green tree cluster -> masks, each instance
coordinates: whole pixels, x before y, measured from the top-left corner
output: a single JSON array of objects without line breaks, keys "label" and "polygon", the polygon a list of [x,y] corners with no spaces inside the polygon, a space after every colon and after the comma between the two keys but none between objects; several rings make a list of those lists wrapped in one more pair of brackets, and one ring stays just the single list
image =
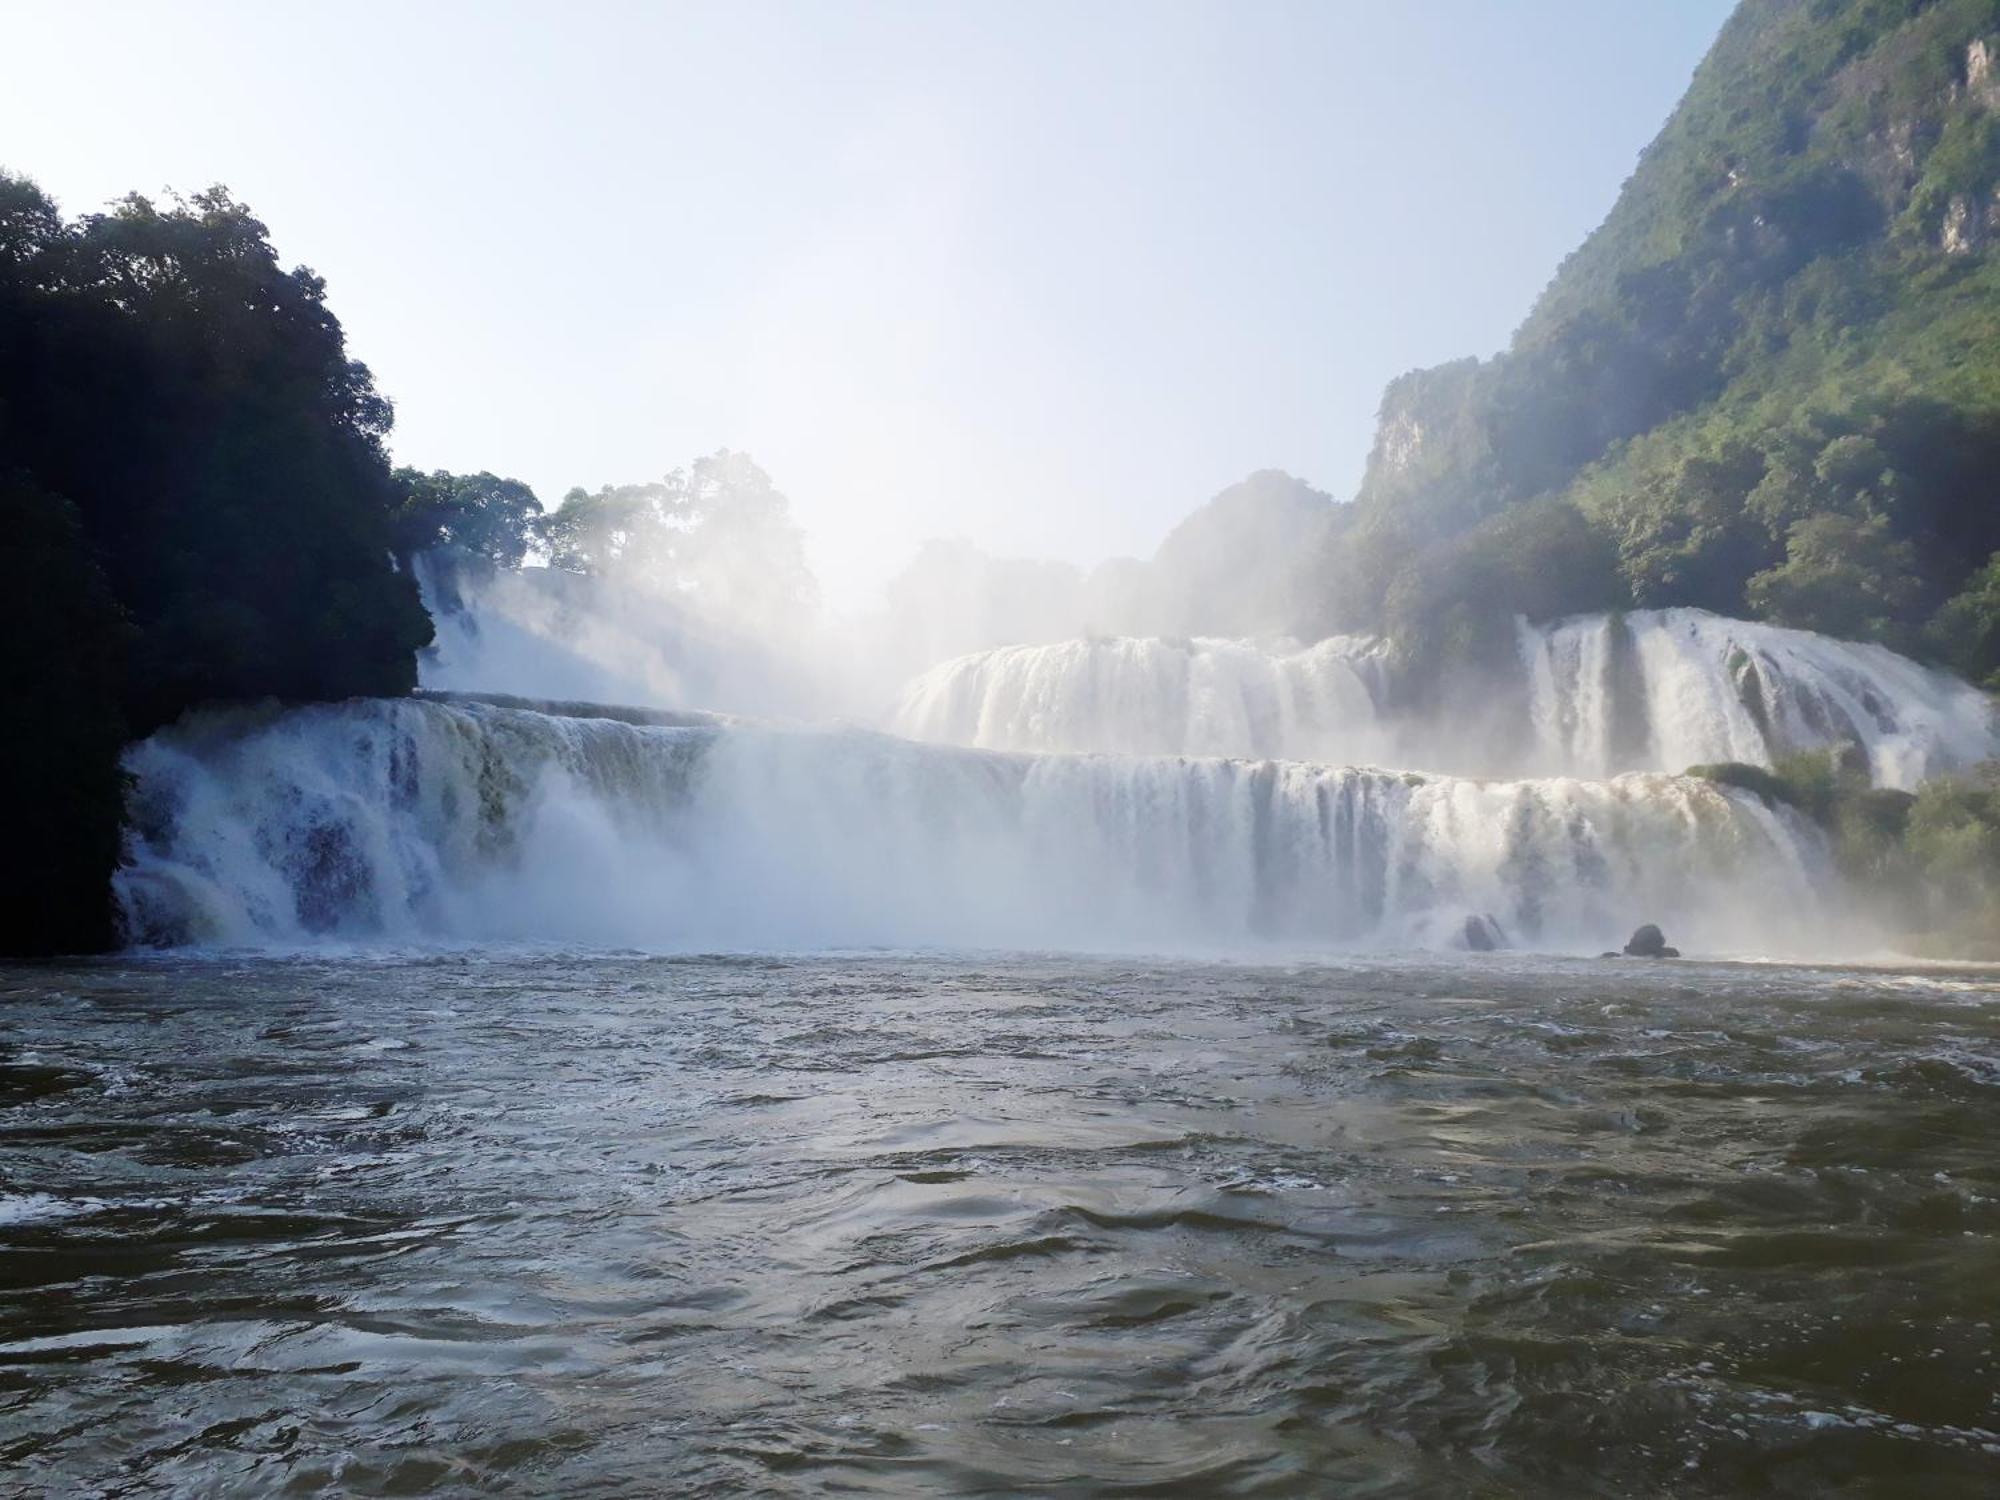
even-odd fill
[{"label": "green tree cluster", "polygon": [[521,481],[484,472],[462,476],[442,470],[426,472],[403,466],[392,473],[397,498],[392,512],[393,550],[406,569],[419,555],[441,555],[458,561],[497,568],[518,568],[540,540],[543,507],[531,488]]},{"label": "green tree cluster", "polygon": [[1837,867],[1854,886],[1892,904],[1888,914],[1915,948],[1961,957],[2000,958],[2000,760],[1930,780],[1915,793],[1871,787],[1864,758],[1835,751],[1815,751],[1783,756],[1772,769],[1733,763],[1695,766],[1689,772],[1795,808],[1826,831]]},{"label": "green tree cluster", "polygon": [[535,522],[534,533],[551,566],[561,571],[641,581],[718,616],[776,622],[800,615],[817,601],[817,587],[806,560],[803,534],[791,514],[789,501],[748,454],[723,449],[653,482],[569,490],[558,509]]},{"label": "green tree cluster", "polygon": [[69,220],[31,182],[0,174],[0,482],[9,530],[4,586],[9,625],[5,794],[9,802],[9,897],[0,910],[0,949],[21,952],[101,946],[111,938],[107,883],[117,855],[119,745],[206,701],[275,698],[297,700],[408,692],[431,627],[410,577],[391,560],[398,492],[383,448],[392,412],[346,347],[317,275],[281,267],[263,224],[220,189],[166,205],[131,196],[107,212]]}]

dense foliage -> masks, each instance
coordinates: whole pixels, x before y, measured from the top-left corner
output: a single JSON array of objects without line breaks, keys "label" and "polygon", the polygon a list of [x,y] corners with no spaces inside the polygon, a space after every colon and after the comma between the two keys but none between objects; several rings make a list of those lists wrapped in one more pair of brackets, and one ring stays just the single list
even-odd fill
[{"label": "dense foliage", "polygon": [[280,266],[263,224],[219,189],[164,207],[135,195],[108,212],[67,221],[31,183],[0,175],[0,465],[9,531],[4,586],[10,629],[5,701],[11,734],[7,783],[10,880],[73,896],[8,900],[0,914],[0,948],[19,952],[99,945],[110,935],[105,886],[117,853],[117,745],[209,700],[273,697],[292,700],[407,692],[430,627],[411,579],[391,562],[396,494],[383,444],[392,416],[363,365],[349,359],[319,277]]},{"label": "dense foliage", "polygon": [[1990,762],[1961,774],[1931,779],[1914,794],[1870,786],[1865,766],[1836,753],[1821,751],[1783,756],[1772,769],[1734,763],[1692,767],[1691,773],[1751,791],[1771,802],[1789,804],[1820,825],[1830,838],[1836,863],[1853,884],[1892,906],[1885,914],[1913,947],[1961,957],[2000,958],[2000,762]]},{"label": "dense foliage", "polygon": [[668,474],[662,481],[569,490],[559,508],[535,522],[534,533],[552,568],[567,572],[621,578],[677,595],[712,618],[754,619],[777,624],[812,606],[818,590],[806,560],[803,534],[792,516],[789,501],[748,454],[724,449]]},{"label": "dense foliage", "polygon": [[115,937],[108,875],[119,856],[123,782],[118,763],[126,725],[120,708],[122,674],[131,636],[86,538],[76,508],[19,473],[0,475],[0,640],[0,699],[7,717],[0,747],[0,795],[5,800],[8,848],[0,864],[0,952],[71,951],[105,948]]},{"label": "dense foliage", "polygon": [[2000,239],[2000,0],[1744,0],[1603,224],[1566,263],[1503,355],[1407,374],[1389,387],[1365,485],[1329,547],[1318,627],[1392,629],[1415,656],[1440,641],[1485,639],[1498,616],[1540,616],[1613,604],[1692,605],[1896,645],[1937,657],[1978,679],[2000,671]]},{"label": "dense foliage", "polygon": [[397,558],[407,567],[418,557],[429,554],[505,568],[518,568],[539,540],[543,513],[541,503],[527,484],[483,471],[472,475],[458,475],[442,470],[427,472],[405,467],[394,471],[393,480],[397,497],[393,514],[393,544]]}]

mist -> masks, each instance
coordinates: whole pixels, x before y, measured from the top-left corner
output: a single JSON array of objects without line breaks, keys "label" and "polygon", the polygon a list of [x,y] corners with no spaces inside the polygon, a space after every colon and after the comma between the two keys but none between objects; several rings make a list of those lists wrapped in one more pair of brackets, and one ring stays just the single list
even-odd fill
[{"label": "mist", "polygon": [[1193,508],[1149,556],[1080,567],[933,540],[866,611],[829,611],[810,572],[788,497],[747,454],[720,451],[651,481],[568,492],[559,506],[494,528],[508,483],[426,484],[460,505],[421,513],[440,541],[411,560],[438,629],[419,666],[431,706],[191,723],[132,757],[148,817],[119,895],[134,929],[169,943],[530,940],[649,948],[880,945],[1204,951],[1294,946],[1595,948],[1646,917],[1709,952],[1874,951],[1896,928],[1878,893],[1847,884],[1826,829],[1736,772],[1686,776],[1691,767],[1769,768],[1801,754],[1842,754],[1873,787],[1909,790],[1995,753],[1992,704],[1964,681],[1883,648],[1684,608],[1509,621],[1501,638],[1437,669],[1382,635],[1315,632],[1329,560],[1350,544],[1348,509],[1296,477],[1264,470]]},{"label": "mist", "polygon": [[7,1494],[1394,1496],[2000,1494],[1992,1324],[2000,1183],[2000,0],[1317,3],[773,0],[317,7],[20,0],[8,10],[0,185],[0,1257]]},{"label": "mist", "polygon": [[514,568],[452,550],[418,555],[414,564],[439,631],[421,665],[424,687],[575,701],[683,707],[797,720],[836,718],[886,725],[911,678],[948,659],[1001,647],[1103,637],[1222,637],[1284,642],[1296,624],[1337,510],[1331,497],[1279,471],[1260,471],[1191,511],[1148,558],[1114,558],[1088,569],[1050,558],[996,557],[963,540],[931,539],[873,596],[839,611],[825,605],[787,499],[748,455],[723,452],[655,483],[576,492],[544,519],[560,557],[542,543]]}]

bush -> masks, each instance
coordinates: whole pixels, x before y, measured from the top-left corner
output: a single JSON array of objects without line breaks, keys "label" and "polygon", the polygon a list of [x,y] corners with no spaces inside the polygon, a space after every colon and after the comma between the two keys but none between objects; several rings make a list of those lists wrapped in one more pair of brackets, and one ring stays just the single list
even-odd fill
[{"label": "bush", "polygon": [[1781,624],[1843,637],[1892,640],[1922,593],[1911,545],[1892,536],[1886,517],[1825,513],[1799,520],[1788,529],[1786,562],[1749,579],[1745,599],[1759,616]]},{"label": "bush", "polygon": [[2000,691],[2000,552],[1996,552],[1969,581],[1964,589],[1941,607],[1924,629],[1925,644],[1943,661],[1973,680],[1982,682],[1991,690]]},{"label": "bush", "polygon": [[2000,762],[1988,762],[1972,772],[1933,779],[1921,788],[1909,810],[1907,835],[1910,848],[1926,878],[1939,888],[1955,892],[1970,905],[2000,902]]},{"label": "bush", "polygon": [[1771,769],[1733,762],[1694,766],[1688,773],[1796,808],[1826,830],[1836,865],[1845,878],[1886,905],[1920,949],[1955,956],[2000,956],[2000,761],[1928,781],[1915,793],[1869,786],[1865,769],[1851,753],[1819,751],[1785,756]]},{"label": "bush", "polygon": [[1749,791],[1769,802],[1797,805],[1792,789],[1785,779],[1769,769],[1742,762],[1702,763],[1691,767],[1686,774],[1719,784]]}]

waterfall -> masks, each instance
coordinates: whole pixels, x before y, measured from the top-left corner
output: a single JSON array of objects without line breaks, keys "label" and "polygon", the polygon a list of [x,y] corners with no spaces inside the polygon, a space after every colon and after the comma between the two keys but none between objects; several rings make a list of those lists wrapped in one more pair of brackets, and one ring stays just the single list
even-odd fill
[{"label": "waterfall", "polygon": [[1514,944],[1593,950],[1654,919],[1689,948],[1766,950],[1819,936],[1825,851],[1807,825],[1745,793],[1668,775],[1483,782],[1278,760],[1003,753],[922,745],[869,732],[569,717],[474,702],[403,700],[198,715],[133,747],[130,858],[117,887],[132,937],[141,942],[287,945],[325,937],[370,942],[521,940],[666,949],[885,944],[1186,949],[1254,943],[1400,946],[1448,944],[1474,915],[1493,918]]},{"label": "waterfall", "polygon": [[1209,755],[1380,763],[1467,774],[1601,777],[1628,770],[1676,772],[1698,763],[1734,760],[1766,765],[1786,751],[1852,743],[1866,752],[1877,784],[1909,788],[1929,775],[2000,754],[2000,733],[1990,698],[1961,680],[1873,645],[1676,609],[1581,617],[1539,626],[1518,622],[1518,670],[1480,682],[1459,682],[1425,711],[1402,707],[1388,652],[1380,641],[1340,636],[1307,649],[1218,640],[1101,639],[999,649],[946,662],[908,684],[891,722],[896,732],[933,743],[1020,750]]},{"label": "waterfall", "polygon": [[1307,649],[1219,639],[1094,638],[1039,646],[1014,646],[946,661],[907,686],[891,724],[897,733],[919,740],[994,749],[1280,758],[1355,763],[1388,761],[1394,745],[1381,707],[1386,659],[1384,643],[1362,637],[1334,637]]},{"label": "waterfall", "polygon": [[1680,769],[1696,763],[1730,760],[1769,765],[1777,753],[1840,744],[1861,747],[1877,784],[1910,789],[1927,776],[2000,754],[2000,732],[1990,697],[1948,673],[1920,665],[1877,644],[1842,641],[1804,631],[1726,618],[1692,608],[1580,617],[1542,627],[1520,626],[1520,647],[1529,682],[1530,712],[1539,755],[1580,775],[1602,775],[1626,768]]}]

